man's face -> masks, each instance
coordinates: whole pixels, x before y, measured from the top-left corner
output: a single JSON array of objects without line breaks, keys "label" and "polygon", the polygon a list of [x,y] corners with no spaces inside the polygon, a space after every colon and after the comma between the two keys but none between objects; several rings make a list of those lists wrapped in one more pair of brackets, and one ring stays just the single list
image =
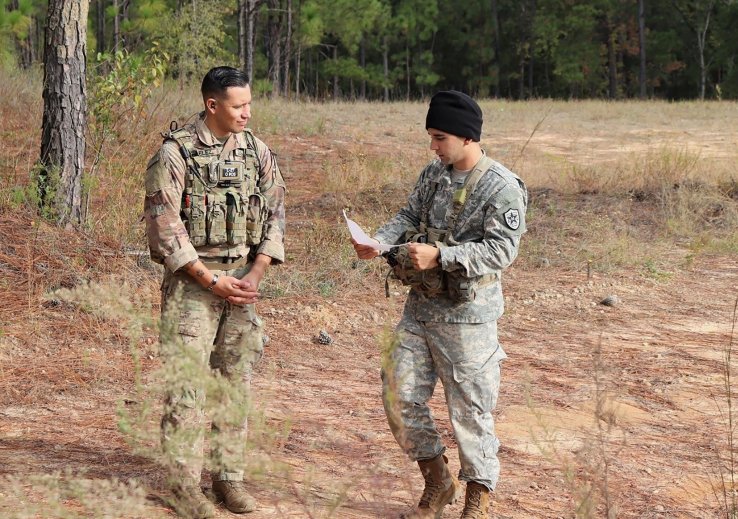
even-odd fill
[{"label": "man's face", "polygon": [[465,144],[468,139],[450,134],[430,127],[427,131],[431,138],[430,149],[435,152],[437,156],[444,165],[452,165],[464,159],[466,151]]},{"label": "man's face", "polygon": [[206,100],[206,106],[208,125],[213,133],[218,137],[222,137],[232,133],[239,133],[245,129],[251,116],[251,109],[250,109],[252,98],[250,88],[248,85],[244,87],[230,87],[226,89],[224,96],[220,98],[212,97]]}]

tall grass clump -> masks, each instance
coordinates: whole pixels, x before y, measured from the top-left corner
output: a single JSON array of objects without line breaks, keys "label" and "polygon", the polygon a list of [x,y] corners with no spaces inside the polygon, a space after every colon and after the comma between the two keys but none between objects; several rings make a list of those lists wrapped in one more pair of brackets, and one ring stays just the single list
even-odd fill
[{"label": "tall grass clump", "polygon": [[716,400],[722,421],[724,435],[721,439],[723,443],[715,446],[716,458],[716,465],[711,482],[714,495],[720,508],[722,517],[726,519],[738,519],[738,467],[736,428],[738,424],[738,416],[734,399],[734,385],[733,357],[735,341],[736,327],[738,320],[738,299],[736,299],[733,309],[731,330],[729,338],[723,349],[722,372],[723,391],[721,395],[723,402]]},{"label": "tall grass clump", "polygon": [[163,511],[147,506],[146,490],[135,481],[124,482],[116,479],[105,480],[84,478],[84,474],[78,475],[68,472],[62,473],[56,472],[52,474],[38,475],[8,476],[0,477],[0,508],[4,519],[79,519],[93,517],[103,519],[155,519],[164,517]]}]

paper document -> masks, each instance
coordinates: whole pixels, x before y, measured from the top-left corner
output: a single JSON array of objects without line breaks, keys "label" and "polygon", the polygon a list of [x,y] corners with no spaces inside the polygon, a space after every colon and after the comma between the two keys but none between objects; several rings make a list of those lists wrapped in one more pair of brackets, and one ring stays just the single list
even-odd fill
[{"label": "paper document", "polygon": [[347,217],[345,210],[342,210],[345,219],[353,240],[362,245],[369,245],[382,252],[386,252],[399,245],[388,245],[379,243],[368,236],[357,223]]}]

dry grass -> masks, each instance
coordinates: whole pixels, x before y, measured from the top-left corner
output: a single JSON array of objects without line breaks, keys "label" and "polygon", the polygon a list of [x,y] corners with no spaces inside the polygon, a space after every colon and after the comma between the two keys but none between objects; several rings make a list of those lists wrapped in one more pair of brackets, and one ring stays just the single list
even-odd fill
[{"label": "dry grass", "polygon": [[[367,463],[377,467],[377,501],[397,513],[397,498],[387,506],[383,498],[397,482],[385,459],[390,440],[338,429],[335,438],[324,432],[345,419],[346,398],[366,429],[386,429],[380,411],[366,409],[358,399],[377,384],[366,375],[376,369],[376,352],[359,344],[370,340],[368,331],[396,317],[397,303],[380,295],[384,268],[380,262],[356,262],[339,211],[348,206],[354,219],[371,232],[402,205],[421,167],[431,156],[424,128],[425,103],[294,103],[256,99],[252,124],[256,134],[276,150],[289,186],[288,207],[287,264],[271,272],[264,286],[263,310],[281,324],[282,344],[275,340],[270,369],[288,385],[288,397],[271,388],[282,408],[262,417],[265,451],[282,453],[294,467],[264,466],[265,478],[283,495],[317,517],[343,502],[350,483],[374,485],[374,479],[317,481],[305,467],[326,463],[331,474],[346,472],[346,459],[357,474]],[[518,171],[530,186],[529,230],[513,274],[527,278],[508,299],[518,335],[534,337],[536,319],[560,315],[562,304],[576,309],[576,325],[592,318],[590,301],[571,294],[561,300],[532,298],[530,286],[586,284],[586,272],[620,280],[626,275],[656,291],[642,304],[649,312],[669,296],[668,282],[708,254],[738,253],[738,136],[736,103],[542,102],[483,101],[487,120],[483,145],[494,158]],[[41,109],[40,78],[12,73],[0,85],[1,135],[6,143],[0,153],[0,404],[21,414],[30,406],[43,410],[62,399],[110,403],[132,390],[137,368],[129,353],[130,338],[123,320],[102,317],[87,306],[67,304],[50,294],[54,289],[100,282],[107,286],[125,285],[137,311],[157,315],[159,269],[125,251],[145,249],[140,213],[143,169],[169,121],[199,111],[196,86],[182,93],[170,85],[154,94],[146,117],[121,129],[104,152],[92,193],[91,219],[83,233],[59,230],[34,217],[22,194],[37,155]],[[581,338],[552,320],[540,333],[543,351],[519,351],[515,361],[546,373],[535,398],[567,401],[576,393],[575,376],[560,361],[561,336],[574,343]],[[106,456],[104,461],[81,458],[75,463],[92,465],[102,478],[121,473],[128,479],[143,474],[147,489],[160,485],[149,462],[130,459],[111,420],[99,425],[104,434],[96,445]],[[642,385],[643,376],[619,350],[606,360],[621,363],[626,389],[657,412],[671,404],[651,387]],[[148,329],[135,343],[141,350],[144,373],[154,372],[155,331]],[[330,350],[309,341],[315,327],[327,328],[340,345]],[[83,414],[65,420],[81,436],[93,414]],[[360,380],[360,391],[335,390],[336,380]],[[378,504],[353,503],[358,517],[370,515]],[[685,353],[685,370],[706,371]],[[304,420],[289,428],[291,405]],[[650,365],[652,356],[646,348],[635,364]],[[594,300],[601,294],[587,284],[587,298]],[[518,470],[530,461],[523,453],[519,453]],[[19,440],[11,445],[20,452],[29,445]],[[638,345],[649,328],[634,332]],[[630,321],[622,317],[617,330],[628,329]],[[667,369],[675,368],[679,359],[668,357]],[[645,328],[651,315],[637,317]],[[38,447],[46,456],[55,449]],[[555,385],[569,376],[568,386]],[[366,451],[357,459],[357,445]]]}]

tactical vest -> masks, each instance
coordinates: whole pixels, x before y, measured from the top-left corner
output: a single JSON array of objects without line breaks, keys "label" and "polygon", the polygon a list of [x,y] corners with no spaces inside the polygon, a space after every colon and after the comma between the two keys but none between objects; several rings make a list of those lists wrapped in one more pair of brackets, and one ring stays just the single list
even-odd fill
[{"label": "tactical vest", "polygon": [[[446,272],[441,269],[440,265],[432,269],[420,271],[415,269],[406,246],[399,246],[384,255],[392,268],[391,273],[405,285],[408,285],[427,295],[433,296],[444,293],[452,300],[460,302],[474,301],[478,289],[497,280],[497,274],[489,274],[468,279],[459,272]],[[474,169],[467,177],[462,187],[455,191],[453,197],[453,205],[448,217],[446,229],[431,228],[428,224],[429,215],[432,203],[439,186],[438,181],[434,182],[429,194],[424,200],[421,209],[420,229],[412,228],[406,231],[403,242],[413,242],[426,243],[440,248],[459,244],[452,238],[457,219],[482,176],[492,167],[493,161],[484,154]],[[385,281],[385,291],[389,296],[389,287]]]},{"label": "tactical vest", "polygon": [[218,150],[206,148],[202,149],[195,148],[191,132],[186,128],[170,129],[164,138],[176,141],[187,166],[180,212],[193,247],[225,245],[257,245],[261,242],[268,213],[267,199],[261,194],[257,184],[260,167],[254,138],[249,130],[243,131],[247,147],[238,147],[229,152],[227,159],[220,159]]}]

